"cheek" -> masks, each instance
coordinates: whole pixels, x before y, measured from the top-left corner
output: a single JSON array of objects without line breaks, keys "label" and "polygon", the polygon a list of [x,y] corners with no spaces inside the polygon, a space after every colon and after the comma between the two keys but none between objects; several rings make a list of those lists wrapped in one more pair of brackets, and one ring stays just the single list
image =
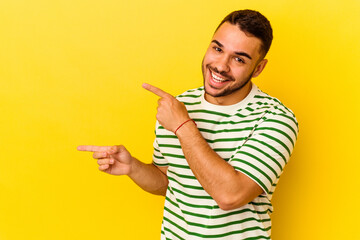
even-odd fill
[{"label": "cheek", "polygon": [[216,59],[216,55],[210,51],[212,50],[210,49],[211,50],[207,49],[209,50],[205,53],[204,58],[204,65],[210,64],[214,62]]},{"label": "cheek", "polygon": [[246,74],[245,75],[244,71],[237,69],[236,70],[232,69],[231,70],[229,73],[229,75],[231,75],[235,81],[240,81],[238,80],[242,81]]},{"label": "cheek", "polygon": [[235,78],[240,79],[249,77],[252,73],[253,69],[251,66],[240,66],[242,67],[237,66],[233,66],[232,68],[231,66],[231,73]]},{"label": "cheek", "polygon": [[203,67],[205,67],[209,62],[209,58],[207,54],[206,53],[203,59]]}]

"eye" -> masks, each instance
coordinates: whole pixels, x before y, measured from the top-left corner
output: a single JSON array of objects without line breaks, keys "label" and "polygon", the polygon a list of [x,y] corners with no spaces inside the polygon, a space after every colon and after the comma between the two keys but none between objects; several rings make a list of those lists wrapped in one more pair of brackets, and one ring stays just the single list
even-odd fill
[{"label": "eye", "polygon": [[245,63],[245,62],[242,58],[236,57],[235,56],[235,61],[241,63]]},{"label": "eye", "polygon": [[221,52],[223,50],[221,48],[214,46],[216,47],[213,47],[214,50],[218,52]]}]

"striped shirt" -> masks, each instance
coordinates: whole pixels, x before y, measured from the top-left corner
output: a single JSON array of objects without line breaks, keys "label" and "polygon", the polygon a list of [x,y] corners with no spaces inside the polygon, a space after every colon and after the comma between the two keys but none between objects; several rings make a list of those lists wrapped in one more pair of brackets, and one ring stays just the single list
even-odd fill
[{"label": "striped shirt", "polygon": [[252,89],[245,99],[236,104],[227,106],[214,105],[205,100],[203,87],[191,90],[177,96],[178,100],[184,103],[190,116],[196,123],[199,130],[206,141],[215,152],[237,170],[246,175],[258,184],[265,192],[247,204],[234,210],[222,210],[213,199],[202,187],[192,172],[184,156],[179,141],[175,135],[157,123],[155,133],[153,163],[158,166],[168,166],[167,174],[169,182],[165,200],[164,211],[161,233],[161,239],[184,239],[188,240],[205,239],[271,239],[271,222],[270,215],[273,210],[271,202],[272,195],[282,172],[291,155],[298,133],[298,124],[293,113],[278,100],[264,93],[253,83]]}]

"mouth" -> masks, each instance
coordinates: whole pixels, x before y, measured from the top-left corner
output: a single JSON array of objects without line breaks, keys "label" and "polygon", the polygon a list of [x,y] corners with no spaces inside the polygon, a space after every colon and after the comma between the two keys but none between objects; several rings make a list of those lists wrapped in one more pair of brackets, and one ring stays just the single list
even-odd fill
[{"label": "mouth", "polygon": [[209,85],[214,88],[220,88],[222,87],[230,81],[230,79],[226,78],[223,77],[223,76],[216,73],[209,69],[210,74],[209,81]]},{"label": "mouth", "polygon": [[211,71],[210,72],[212,77],[214,81],[219,83],[227,81],[225,78],[220,77],[216,75]]}]

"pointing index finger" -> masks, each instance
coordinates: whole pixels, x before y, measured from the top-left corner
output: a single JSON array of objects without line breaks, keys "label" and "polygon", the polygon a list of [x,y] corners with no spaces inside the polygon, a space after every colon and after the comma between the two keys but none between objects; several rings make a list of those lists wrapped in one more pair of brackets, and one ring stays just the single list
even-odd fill
[{"label": "pointing index finger", "polygon": [[153,93],[158,96],[163,98],[166,97],[172,96],[172,95],[162,90],[161,89],[146,83],[144,83],[143,82],[142,87],[145,89]]},{"label": "pointing index finger", "polygon": [[103,151],[107,151],[111,150],[111,147],[106,146],[102,146],[86,145],[81,145],[77,147],[77,150],[82,151],[99,152]]}]

